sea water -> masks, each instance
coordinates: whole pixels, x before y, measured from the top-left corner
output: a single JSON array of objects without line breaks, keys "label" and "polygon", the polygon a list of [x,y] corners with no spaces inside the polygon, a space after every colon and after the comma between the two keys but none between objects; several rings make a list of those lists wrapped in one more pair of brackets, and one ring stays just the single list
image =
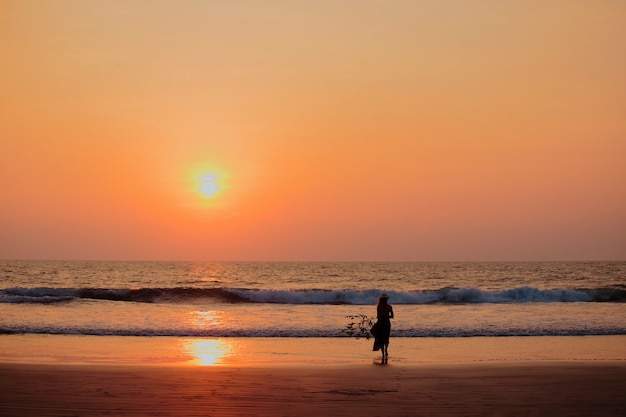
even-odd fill
[{"label": "sea water", "polygon": [[0,261],[0,334],[37,334],[190,337],[292,337],[303,338],[348,337],[346,330],[354,315],[375,316],[377,298],[382,292],[387,294],[396,314],[392,324],[392,337],[541,336],[574,335],[626,335],[626,262],[420,263],[360,263],[164,262]]}]

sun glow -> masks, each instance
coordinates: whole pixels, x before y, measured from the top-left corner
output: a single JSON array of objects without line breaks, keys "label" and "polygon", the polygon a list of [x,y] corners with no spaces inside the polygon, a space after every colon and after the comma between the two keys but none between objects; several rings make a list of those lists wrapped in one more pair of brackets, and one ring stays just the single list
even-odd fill
[{"label": "sun glow", "polygon": [[192,169],[189,175],[190,191],[205,200],[214,200],[225,192],[228,188],[228,181],[229,175],[223,170],[215,167],[205,166],[202,166]]}]

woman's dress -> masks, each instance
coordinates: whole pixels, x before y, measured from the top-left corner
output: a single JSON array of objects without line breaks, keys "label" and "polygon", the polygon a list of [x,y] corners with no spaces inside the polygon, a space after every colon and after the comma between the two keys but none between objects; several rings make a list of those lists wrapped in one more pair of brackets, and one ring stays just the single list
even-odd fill
[{"label": "woman's dress", "polygon": [[373,351],[377,351],[381,349],[385,345],[389,343],[391,325],[389,317],[379,317],[377,321],[372,328],[371,332],[374,337]]}]

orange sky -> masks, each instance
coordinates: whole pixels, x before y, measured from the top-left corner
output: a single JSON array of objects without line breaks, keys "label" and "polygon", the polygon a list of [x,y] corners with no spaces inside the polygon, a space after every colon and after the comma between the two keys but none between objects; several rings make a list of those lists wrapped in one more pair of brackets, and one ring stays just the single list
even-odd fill
[{"label": "orange sky", "polygon": [[[504,1],[306,1],[0,0],[0,258],[77,259],[261,260],[626,260],[626,3],[620,0]],[[198,193],[203,177],[219,188],[213,197]]]}]

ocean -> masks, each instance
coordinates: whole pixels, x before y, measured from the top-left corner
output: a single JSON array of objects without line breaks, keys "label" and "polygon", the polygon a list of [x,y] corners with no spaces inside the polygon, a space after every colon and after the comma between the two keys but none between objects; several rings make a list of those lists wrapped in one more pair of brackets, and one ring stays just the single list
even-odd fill
[{"label": "ocean", "polygon": [[392,324],[392,338],[506,336],[626,335],[626,262],[405,262],[342,262],[338,263],[276,262],[146,262],[64,261],[0,261],[0,334],[143,336],[214,338],[282,337],[293,338],[349,337],[346,329],[354,315],[375,316],[377,298],[382,292],[387,294],[396,314]]}]

